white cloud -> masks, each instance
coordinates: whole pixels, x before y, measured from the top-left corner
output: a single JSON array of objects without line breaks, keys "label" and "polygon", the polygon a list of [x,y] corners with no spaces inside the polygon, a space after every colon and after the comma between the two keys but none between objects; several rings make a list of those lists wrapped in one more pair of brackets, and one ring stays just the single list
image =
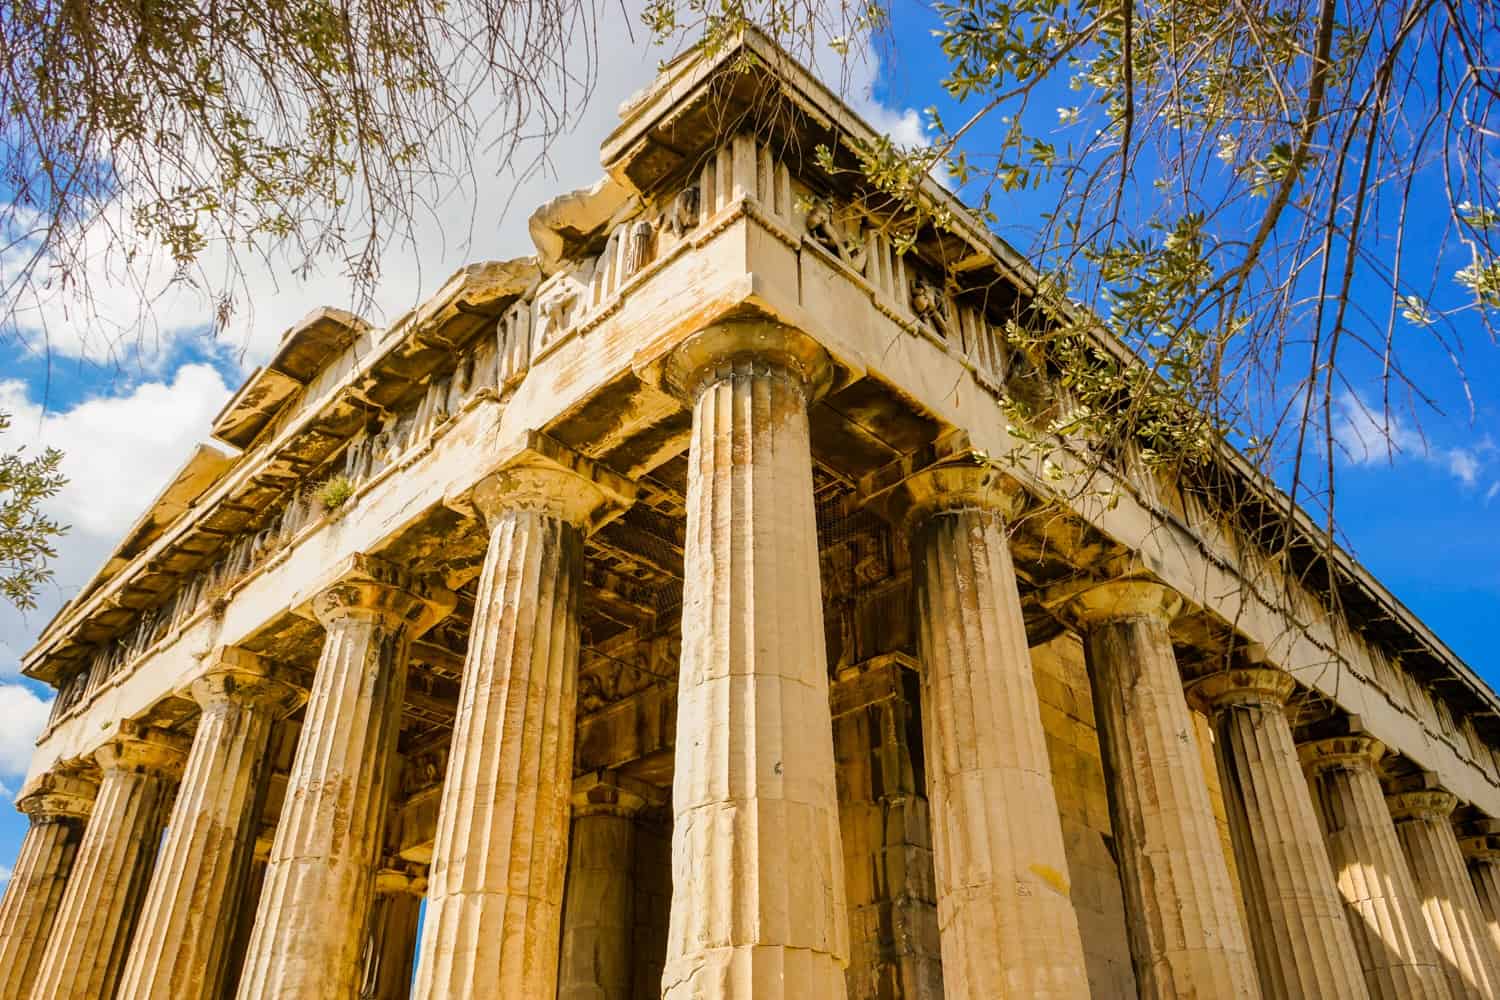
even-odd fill
[{"label": "white cloud", "polygon": [[0,865],[0,887],[6,884],[11,876],[12,870],[8,867]]},{"label": "white cloud", "polygon": [[[641,0],[600,6],[595,86],[589,101],[576,116],[569,131],[553,140],[544,162],[529,171],[499,173],[483,161],[455,170],[456,188],[426,195],[433,207],[414,219],[410,245],[393,245],[383,257],[375,301],[365,314],[376,323],[390,321],[431,293],[455,269],[474,260],[512,258],[533,252],[526,224],[531,210],[556,194],[589,185],[600,177],[598,144],[616,124],[618,103],[650,82],[669,49],[651,46],[640,20]],[[45,333],[52,353],[114,363],[161,364],[184,337],[202,334],[213,318],[214,300],[206,289],[171,281],[172,263],[160,247],[132,243],[128,262],[109,238],[109,226],[122,227],[129,212],[120,205],[90,231],[91,265],[80,283],[90,291],[91,305],[61,291],[27,313],[26,324]],[[283,331],[315,307],[351,305],[352,287],[330,261],[317,273],[298,275],[288,259],[252,260],[245,257],[243,309],[232,318],[220,338],[253,365],[269,356]],[[861,40],[844,60],[825,46],[814,60],[819,73],[877,128],[907,146],[926,141],[921,121],[915,110],[885,107],[872,95],[881,62],[868,40]],[[202,267],[209,279],[229,273],[228,255],[213,247]],[[533,142],[519,149],[511,162],[531,165],[543,150]],[[126,336],[143,310],[152,317],[143,342]],[[114,336],[85,320],[121,318]],[[476,119],[492,118],[478,108]]]},{"label": "white cloud", "polygon": [[43,700],[24,684],[0,683],[0,775],[19,776],[24,774],[31,758],[35,740],[45,724],[51,709],[51,699]]},{"label": "white cloud", "polygon": [[45,412],[23,383],[13,380],[0,382],[0,409],[12,414],[12,429],[0,439],[0,447],[38,449],[51,445],[63,451],[62,471],[70,481],[59,495],[46,503],[46,512],[72,528],[57,544],[58,557],[53,564],[56,584],[43,589],[37,610],[25,615],[0,602],[0,676],[16,672],[20,654],[64,600],[85,584],[120,538],[183,463],[194,444],[206,438],[210,422],[229,395],[229,388],[212,366],[194,363],[180,366],[169,381],[151,381],[125,388],[116,394],[87,399],[68,410]]},{"label": "white cloud", "polygon": [[1474,485],[1477,479],[1480,467],[1479,459],[1473,453],[1465,449],[1451,449],[1446,454],[1446,461],[1450,472],[1469,486]]},{"label": "white cloud", "polygon": [[[158,249],[137,246],[131,268],[105,254],[102,229],[98,257],[87,278],[98,313],[133,318],[145,304],[156,318],[151,341],[140,345],[85,338],[79,303],[56,297],[32,318],[45,326],[54,354],[123,363],[153,379],[61,412],[45,412],[36,401],[41,392],[16,381],[0,381],[0,406],[15,416],[9,443],[60,447],[70,484],[48,509],[74,529],[59,545],[55,587],[48,590],[40,608],[25,617],[0,603],[0,676],[17,671],[18,657],[62,601],[81,587],[206,431],[229,389],[210,365],[192,364],[167,372],[186,338],[199,337],[213,313],[210,297],[190,285],[163,290],[168,271]],[[389,321],[418,302],[458,267],[475,260],[513,258],[535,252],[526,225],[531,210],[556,194],[592,184],[602,175],[598,145],[617,123],[618,104],[650,82],[668,49],[649,46],[639,20],[640,0],[602,6],[594,94],[569,131],[551,144],[546,162],[526,176],[499,175],[486,163],[473,163],[459,188],[416,221],[412,246],[395,248],[384,259],[372,321]],[[247,366],[265,360],[287,328],[318,305],[349,305],[351,286],[336,273],[296,275],[286,261],[276,259],[247,271],[249,310],[235,316],[219,341],[243,352]],[[819,55],[818,68],[870,123],[906,143],[922,141],[920,120],[914,111],[884,107],[872,95],[880,61],[866,42],[843,65],[830,51]],[[528,163],[534,150],[523,150],[515,162]]]},{"label": "white cloud", "polygon": [[[1332,432],[1335,445],[1342,458],[1356,465],[1370,465],[1382,462],[1394,463],[1397,459],[1417,459],[1443,469],[1468,488],[1477,484],[1489,456],[1498,450],[1488,436],[1470,447],[1446,447],[1434,445],[1418,430],[1393,413],[1385,413],[1352,392],[1344,392],[1335,402]],[[1496,488],[1491,486],[1486,501],[1495,494]]]}]

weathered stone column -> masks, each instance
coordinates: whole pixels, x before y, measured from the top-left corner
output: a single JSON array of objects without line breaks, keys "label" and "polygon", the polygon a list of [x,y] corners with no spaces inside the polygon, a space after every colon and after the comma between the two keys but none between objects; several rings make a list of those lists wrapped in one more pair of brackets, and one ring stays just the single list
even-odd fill
[{"label": "weathered stone column", "polygon": [[91,777],[54,770],[43,776],[17,799],[17,807],[31,822],[0,903],[0,999],[20,1000],[29,997],[99,786]]},{"label": "weathered stone column", "polygon": [[1182,604],[1179,596],[1158,583],[1125,579],[1092,587],[1069,603],[1066,614],[1084,636],[1109,797],[1111,819],[1127,916],[1128,933],[1139,992],[1144,997],[1258,997],[1260,992],[1247,935],[1237,905],[1187,703],[1168,628]]},{"label": "weathered stone column", "polygon": [[554,997],[556,988],[570,808],[579,638],[578,608],[585,532],[607,502],[631,494],[628,484],[537,436],[514,464],[476,486],[473,500],[492,532],[477,594],[450,756],[442,789],[414,996],[430,1000],[464,996]]},{"label": "weathered stone column", "polygon": [[358,995],[361,1000],[406,1000],[410,995],[421,905],[427,884],[425,876],[397,859],[390,859],[375,875],[374,896],[369,923],[369,933],[362,962],[361,986]]},{"label": "weathered stone column", "polygon": [[692,405],[680,677],[674,774],[673,897],[662,993],[667,1000],[842,996],[848,944],[812,479],[808,405],[823,389],[832,370],[825,351],[801,334],[766,321],[711,326],[678,349],[668,366],[668,385]]},{"label": "weathered stone column", "polygon": [[103,773],[99,791],[31,993],[36,1000],[94,1000],[114,994],[155,861],[161,836],[185,754],[186,741],[162,731],[123,724],[119,735],[94,753]]},{"label": "weathered stone column", "polygon": [[[1500,829],[1493,829],[1464,839],[1460,845],[1468,864],[1476,895],[1495,953],[1500,954]],[[1493,820],[1484,820],[1485,825],[1500,828],[1500,824]]]},{"label": "weathered stone column", "polygon": [[922,670],[921,706],[933,840],[944,987],[949,998],[1087,997],[1089,993],[1083,949],[1073,904],[1065,848],[1006,525],[1014,497],[991,468],[966,455],[950,458],[909,475],[895,492],[887,512],[910,532]]},{"label": "weathered stone column", "polygon": [[635,817],[647,803],[639,788],[613,774],[589,774],[574,782],[572,832],[563,915],[558,1000],[631,1000],[633,987],[633,893]]},{"label": "weathered stone column", "polygon": [[850,930],[850,962],[846,972],[848,997],[858,999],[899,996],[905,1000],[940,1000],[944,997],[930,819],[918,728],[920,673],[915,660],[895,652],[843,669],[831,687],[835,755]]},{"label": "weathered stone column", "polygon": [[273,724],[300,704],[303,690],[251,652],[224,647],[190,689],[202,712],[117,997],[121,1000],[186,1000],[221,997],[237,912],[254,850],[259,800],[264,793],[269,759],[266,751]]},{"label": "weathered stone column", "polygon": [[1455,998],[1500,996],[1500,978],[1495,963],[1492,943],[1450,819],[1457,802],[1456,796],[1437,788],[1391,794],[1387,800],[1401,845],[1408,860],[1428,930]]},{"label": "weathered stone column", "polygon": [[1224,670],[1195,681],[1190,691],[1212,717],[1216,749],[1251,938],[1265,997],[1363,998],[1367,995],[1358,957],[1284,707],[1296,684],[1289,674],[1271,667]]},{"label": "weathered stone column", "polygon": [[1388,811],[1375,765],[1384,752],[1383,745],[1366,735],[1354,734],[1322,739],[1303,744],[1299,748],[1336,877],[1372,1000],[1393,1000],[1449,997],[1449,992],[1431,945],[1420,909],[1420,901]]},{"label": "weathered stone column", "polygon": [[270,838],[263,836],[257,838],[245,882],[245,889],[236,912],[232,918],[234,924],[227,956],[223,996],[236,997],[251,937],[254,931],[255,919],[264,885],[270,849]]},{"label": "weathered stone column", "polygon": [[357,989],[376,865],[386,816],[406,677],[409,639],[437,618],[435,597],[400,569],[381,560],[360,555],[335,571],[336,582],[317,591],[310,609],[327,630],[270,855],[259,908],[238,991],[241,1000],[281,1000],[288,997],[351,998]]}]

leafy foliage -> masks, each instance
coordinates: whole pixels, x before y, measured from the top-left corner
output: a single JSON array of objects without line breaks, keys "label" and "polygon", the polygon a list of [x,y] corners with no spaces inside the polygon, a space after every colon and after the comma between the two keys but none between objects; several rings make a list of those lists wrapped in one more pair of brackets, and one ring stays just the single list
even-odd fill
[{"label": "leafy foliage", "polygon": [[[59,472],[62,455],[57,449],[48,448],[34,456],[28,456],[23,449],[0,452],[0,594],[22,611],[33,608],[38,589],[53,576],[46,563],[57,556],[52,543],[66,532],[67,528],[42,513],[41,503],[57,494],[67,480]],[[0,412],[0,435],[8,429],[11,421],[8,414]]]},{"label": "leafy foliage", "polygon": [[[1227,440],[1243,450],[1305,507],[1321,508],[1332,538],[1335,467],[1349,398],[1369,399],[1377,429],[1467,396],[1463,360],[1476,332],[1492,343],[1500,313],[1500,177],[1495,168],[1500,72],[1490,55],[1500,49],[1500,27],[1492,7],[1449,0],[1281,0],[1270,5],[1214,0],[936,0],[936,40],[948,70],[941,84],[963,117],[951,123],[937,107],[927,110],[929,142],[907,149],[884,137],[859,148],[859,172],[876,205],[899,199],[907,209],[892,234],[901,248],[953,222],[924,181],[940,175],[1003,237],[1019,246],[1038,270],[1035,308],[1009,325],[1011,343],[1065,373],[1076,404],[1068,423],[1096,440],[1144,442],[1151,462],[1191,463]],[[740,17],[781,26],[780,41],[804,49],[818,25],[841,18],[878,29],[887,23],[888,4],[773,0],[659,0],[676,12],[652,23],[701,25],[709,34]],[[1081,346],[1086,326],[1101,326],[1139,362],[1141,373]],[[1459,392],[1442,392],[1442,374],[1407,365],[1416,354],[1450,357]],[[1045,208],[1027,246],[1013,209],[1021,197]],[[824,168],[836,169],[836,155],[824,149]],[[898,56],[908,39],[889,39]]]},{"label": "leafy foliage", "polygon": [[242,256],[286,259],[297,270],[330,261],[345,270],[362,296],[378,281],[381,254],[479,163],[498,169],[507,164],[522,138],[555,136],[592,86],[596,5],[572,0],[379,0],[351,5],[320,0],[261,0],[53,3],[48,0],[17,0],[0,19],[0,334],[32,338],[41,308],[61,292],[86,301],[68,322],[98,326],[113,339],[148,331],[157,288],[137,287],[143,313],[126,317],[92,303],[87,266],[106,266],[139,283],[138,256],[163,248],[178,281],[192,282],[214,296],[221,326],[243,302]]}]

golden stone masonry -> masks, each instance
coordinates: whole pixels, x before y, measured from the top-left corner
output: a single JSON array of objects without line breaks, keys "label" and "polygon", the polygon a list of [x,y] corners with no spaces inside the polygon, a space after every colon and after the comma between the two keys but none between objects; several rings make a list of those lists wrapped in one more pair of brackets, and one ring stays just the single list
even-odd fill
[{"label": "golden stone masonry", "polygon": [[[1500,996],[1500,699],[1352,559],[1309,544],[1271,553],[1194,489],[1123,457],[1090,459],[1110,498],[1066,488],[1084,469],[1088,443],[1057,439],[1045,461],[1012,438],[1003,403],[1012,395],[1067,402],[1053,374],[1007,347],[998,328],[1029,301],[1033,272],[954,203],[954,226],[900,253],[848,171],[828,174],[811,151],[822,144],[842,157],[871,130],[804,70],[753,32],[722,52],[683,55],[628,104],[601,149],[602,181],[544,204],[531,218],[536,256],[467,266],[423,305],[382,330],[336,308],[308,315],[225,407],[197,452],[23,660],[24,672],[59,691],[18,803],[32,823],[0,907],[0,1000],[468,1000],[1174,998],[1463,998]],[[1280,501],[1238,456],[1224,456],[1225,473],[1253,504]],[[1298,581],[1336,579],[1336,601]]]}]

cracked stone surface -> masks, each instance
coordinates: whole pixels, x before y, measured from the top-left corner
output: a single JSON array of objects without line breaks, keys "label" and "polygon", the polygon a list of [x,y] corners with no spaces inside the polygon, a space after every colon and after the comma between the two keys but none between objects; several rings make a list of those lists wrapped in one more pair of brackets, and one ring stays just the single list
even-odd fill
[{"label": "cracked stone surface", "polygon": [[1069,613],[1085,637],[1102,752],[1109,764],[1111,814],[1133,958],[1141,996],[1259,997],[1260,990],[1225,857],[1168,628],[1181,598],[1158,584],[1142,581],[1118,581],[1091,588],[1072,602]]},{"label": "cracked stone surface", "polygon": [[922,704],[945,994],[951,998],[1088,997],[1089,991],[1082,942],[1070,894],[1068,867],[1022,612],[1004,522],[1008,499],[993,486],[986,469],[970,463],[921,472],[903,485],[912,540],[920,657],[923,665]]},{"label": "cracked stone surface", "polygon": [[370,560],[359,573],[318,593],[313,608],[326,633],[268,862],[255,923],[238,990],[240,1000],[294,997],[348,997],[356,990],[373,888],[373,878],[388,808],[410,641],[409,622],[423,603],[414,583],[399,569]]},{"label": "cracked stone surface", "polygon": [[750,324],[708,331],[687,344],[680,384],[694,405],[688,479],[681,663],[673,789],[673,896],[662,995],[669,1000],[843,996],[848,936],[813,500],[808,404],[827,361],[782,338],[779,328]]},{"label": "cracked stone surface", "polygon": [[1285,704],[1295,685],[1290,675],[1270,667],[1221,671],[1194,682],[1193,694],[1211,715],[1235,854],[1263,993],[1268,997],[1299,996],[1359,999],[1368,996],[1359,959],[1285,710]]},{"label": "cracked stone surface", "polygon": [[1450,995],[1420,911],[1420,899],[1387,809],[1375,765],[1385,748],[1368,736],[1352,735],[1313,741],[1299,747],[1331,859],[1372,1000],[1398,1000],[1402,998],[1442,998]]}]

